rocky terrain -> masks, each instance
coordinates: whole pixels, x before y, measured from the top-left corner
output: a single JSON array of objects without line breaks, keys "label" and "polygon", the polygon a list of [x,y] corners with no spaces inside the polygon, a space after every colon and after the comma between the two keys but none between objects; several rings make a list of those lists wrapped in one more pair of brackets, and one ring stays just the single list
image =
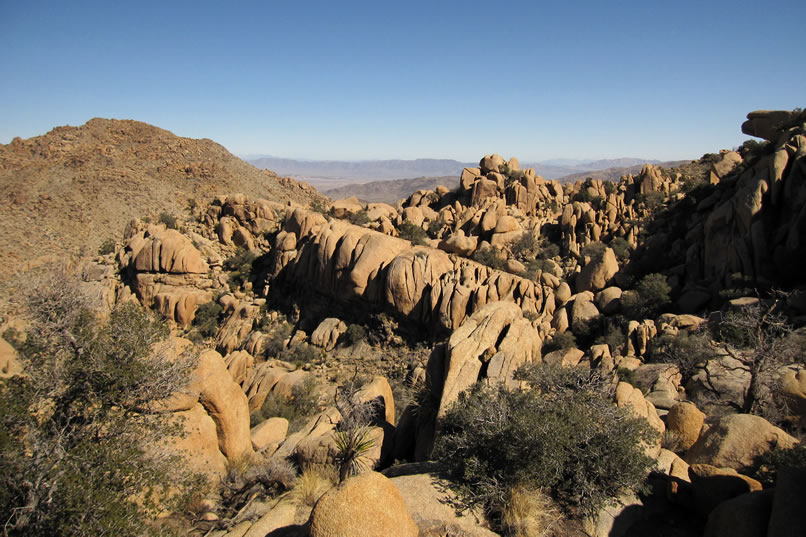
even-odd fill
[{"label": "rocky terrain", "polygon": [[241,191],[255,198],[270,198],[280,202],[291,200],[306,203],[317,196],[314,192],[290,179],[281,179],[271,172],[258,170],[230,154],[221,146],[209,140],[197,140],[178,137],[167,131],[139,122],[95,118],[80,127],[57,127],[45,135],[25,140],[17,138],[7,145],[0,145],[0,209],[4,216],[0,222],[0,281],[6,282],[10,275],[48,259],[55,259],[68,255],[94,255],[106,239],[119,240],[127,222],[133,218],[148,217],[156,221],[163,212],[174,217],[187,213],[189,203],[204,205],[218,195]]},{"label": "rocky terrain", "polygon": [[[568,184],[544,179],[515,160],[488,154],[449,185],[415,192],[394,204],[321,199],[290,183],[287,191],[272,178],[257,195],[245,188],[201,202],[172,229],[136,214],[120,225],[114,250],[82,262],[85,286],[108,307],[134,300],[161,314],[172,327],[173,353],[196,346],[201,352],[191,388],[165,402],[160,411],[184,417],[185,436],[174,441],[197,469],[227,485],[207,494],[194,515],[183,514],[186,533],[224,537],[280,535],[531,535],[796,535],[806,524],[796,499],[806,495],[803,467],[771,475],[762,460],[797,446],[806,426],[806,374],[800,337],[806,314],[802,270],[806,165],[806,115],[797,111],[749,113],[742,132],[765,140],[671,169],[648,165],[616,182],[591,180]],[[587,517],[557,516],[538,533],[476,510],[458,514],[445,505],[458,500],[442,465],[434,462],[443,419],[475,384],[528,390],[518,371],[529,363],[593,372],[609,387],[607,403],[643,420],[649,432],[640,449],[655,462],[645,492],[620,494],[611,505]],[[347,479],[344,442],[365,403],[372,411],[363,423],[363,471]],[[279,462],[294,464],[277,495],[250,474]],[[13,349],[2,346],[6,376],[17,368]],[[545,521],[554,508],[544,505],[523,517]]]}]

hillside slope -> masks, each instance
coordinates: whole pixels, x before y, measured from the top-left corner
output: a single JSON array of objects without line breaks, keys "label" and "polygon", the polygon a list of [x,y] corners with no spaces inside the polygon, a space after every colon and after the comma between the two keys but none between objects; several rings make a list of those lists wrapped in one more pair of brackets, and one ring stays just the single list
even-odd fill
[{"label": "hillside slope", "polygon": [[14,273],[39,263],[48,258],[74,254],[94,254],[106,238],[121,238],[126,222],[135,217],[156,217],[163,211],[177,216],[186,212],[191,197],[200,205],[218,195],[241,192],[251,197],[304,203],[317,194],[313,189],[289,179],[280,179],[272,172],[259,170],[234,156],[219,144],[207,139],[200,140],[178,137],[168,131],[138,121],[95,118],[80,127],[58,127],[44,135],[24,140],[17,138],[7,145],[0,145],[0,249],[0,286]]}]

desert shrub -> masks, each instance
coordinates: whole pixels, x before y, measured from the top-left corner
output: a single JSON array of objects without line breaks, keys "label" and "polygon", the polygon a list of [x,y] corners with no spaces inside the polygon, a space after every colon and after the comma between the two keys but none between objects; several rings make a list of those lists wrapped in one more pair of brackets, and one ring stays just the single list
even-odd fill
[{"label": "desert shrub", "polygon": [[169,229],[177,229],[177,221],[176,217],[166,212],[161,212],[158,218],[158,222],[165,225]]},{"label": "desert shrub", "polygon": [[302,367],[306,364],[318,363],[321,358],[321,351],[317,348],[305,342],[297,343],[285,349],[278,355],[278,359],[294,364],[298,367]]},{"label": "desert shrub", "polygon": [[698,331],[681,331],[674,335],[664,333],[653,339],[650,344],[647,355],[647,360],[651,362],[664,363],[670,363],[676,365],[682,373],[684,383],[697,371],[697,364],[715,356],[714,352],[709,344],[705,333]]},{"label": "desert shrub", "polygon": [[426,231],[428,236],[432,239],[436,239],[439,238],[440,233],[444,225],[438,220],[434,220],[429,222],[428,226]]},{"label": "desert shrub", "polygon": [[310,202],[310,207],[312,211],[318,212],[322,214],[327,214],[327,209],[323,201],[317,198]]},{"label": "desert shrub", "polygon": [[670,302],[669,294],[671,289],[667,282],[666,277],[657,273],[651,273],[642,278],[633,290],[624,291],[621,301],[623,311],[631,319],[642,319],[655,318]]},{"label": "desert shrub", "polygon": [[289,423],[289,433],[297,431],[311,417],[319,411],[320,389],[315,380],[309,377],[300,384],[296,384],[292,389],[291,397],[287,398],[279,395],[269,394],[261,407],[250,415],[250,425],[253,427],[271,417],[279,417],[287,419]]},{"label": "desert shrub", "polygon": [[107,255],[111,253],[114,253],[115,249],[115,242],[113,238],[108,238],[100,245],[98,252],[99,255]]},{"label": "desert shrub", "polygon": [[365,208],[359,211],[354,213],[349,213],[347,218],[349,222],[355,225],[362,226],[370,222]]},{"label": "desert shrub", "polygon": [[530,231],[524,231],[519,237],[511,246],[512,253],[522,256],[530,256],[535,254],[540,247],[540,242],[534,233]]},{"label": "desert shrub", "polygon": [[614,252],[617,258],[620,263],[624,263],[630,259],[631,249],[629,242],[625,239],[621,237],[615,237],[610,241],[609,246]]},{"label": "desert shrub", "polygon": [[223,309],[216,299],[214,299],[204,304],[200,305],[197,309],[192,325],[199,335],[204,338],[214,337],[218,329],[218,325]]},{"label": "desert shrub", "polygon": [[616,193],[618,189],[618,187],[616,183],[612,181],[604,181],[603,184],[605,192],[608,195]]},{"label": "desert shrub", "polygon": [[282,322],[275,325],[269,336],[269,338],[265,345],[264,352],[267,357],[271,357],[278,358],[286,348],[286,342],[290,337],[293,329],[291,325],[286,322]]},{"label": "desert shrub", "polygon": [[311,507],[313,507],[320,498],[337,483],[337,478],[331,466],[323,467],[318,466],[304,469],[302,473],[297,479],[294,487],[289,494],[289,499],[294,502]]},{"label": "desert shrub", "polygon": [[762,482],[765,488],[774,487],[778,473],[787,469],[791,469],[806,470],[806,445],[802,443],[792,448],[787,449],[776,447],[762,455],[758,462],[758,467],[754,475],[755,478]]},{"label": "desert shrub", "polygon": [[540,248],[537,252],[537,257],[541,259],[550,259],[556,257],[560,255],[560,249],[558,245],[551,242],[543,243]]},{"label": "desert shrub", "polygon": [[414,225],[410,222],[403,222],[398,228],[398,233],[401,239],[402,238],[410,241],[413,246],[423,245],[427,245],[427,233],[422,227]]},{"label": "desert shrub", "polygon": [[563,332],[557,332],[548,340],[543,344],[542,351],[545,354],[557,350],[562,350],[576,346],[576,340],[574,334],[570,331]]},{"label": "desert shrub", "polygon": [[367,332],[365,328],[361,325],[355,324],[350,324],[347,329],[345,333],[345,337],[350,344],[354,345],[362,341],[367,339]]},{"label": "desert shrub", "polygon": [[644,202],[645,206],[651,211],[657,210],[663,203],[665,199],[665,194],[662,192],[650,192],[645,195]]},{"label": "desert shrub", "polygon": [[624,367],[617,367],[617,373],[619,380],[627,383],[635,387],[640,389],[640,386],[638,384],[636,376],[635,371]]},{"label": "desert shrub", "polygon": [[476,250],[472,255],[472,259],[491,268],[498,270],[504,270],[505,260],[499,255],[499,251],[493,247],[487,247]]},{"label": "desert shrub", "polygon": [[585,187],[583,186],[580,191],[579,191],[572,196],[572,201],[589,203],[593,197]]},{"label": "desert shrub", "polygon": [[587,244],[581,248],[580,253],[584,256],[589,257],[592,259],[596,259],[600,257],[604,254],[606,246],[602,242],[598,241],[594,241]]},{"label": "desert shrub", "polygon": [[638,489],[653,462],[644,453],[640,442],[651,440],[653,433],[647,422],[612,404],[606,382],[590,369],[553,367],[541,364],[520,369],[516,378],[527,382],[531,389],[511,391],[500,385],[490,386],[478,383],[470,391],[462,393],[440,421],[434,456],[448,468],[461,501],[467,505],[480,505],[496,518],[505,512],[509,491],[518,485],[544,489],[570,517],[590,516],[623,492]]},{"label": "desert shrub", "polygon": [[249,280],[251,275],[253,262],[258,258],[256,254],[244,248],[238,248],[235,254],[224,261],[223,265],[224,269],[228,271],[230,280],[235,286],[240,286]]},{"label": "desert shrub", "polygon": [[516,485],[508,491],[506,504],[501,517],[501,526],[507,536],[512,537],[539,537],[546,536],[558,523],[562,517],[560,512],[549,497],[539,489],[520,485]]},{"label": "desert shrub", "polygon": [[608,345],[611,355],[615,356],[621,349],[625,342],[625,336],[622,328],[617,321],[612,323],[613,318],[610,318],[604,334],[596,338],[595,344],[604,344]]},{"label": "desert shrub", "polygon": [[148,522],[160,511],[177,507],[178,493],[197,485],[195,477],[184,471],[180,458],[159,448],[165,437],[178,431],[165,415],[141,412],[151,404],[186,386],[196,360],[191,356],[172,357],[169,352],[154,349],[169,334],[166,326],[135,303],[123,303],[105,319],[95,313],[76,276],[61,270],[33,277],[25,297],[30,323],[25,342],[17,346],[27,376],[0,380],[0,510],[3,514],[4,536],[93,535],[139,536],[157,532]]}]

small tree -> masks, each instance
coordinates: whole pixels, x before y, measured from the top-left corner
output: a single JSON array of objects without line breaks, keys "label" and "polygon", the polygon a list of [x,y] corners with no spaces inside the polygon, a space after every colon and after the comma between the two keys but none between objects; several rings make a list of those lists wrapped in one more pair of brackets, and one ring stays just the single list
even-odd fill
[{"label": "small tree", "polygon": [[622,308],[627,316],[632,319],[639,319],[654,318],[665,307],[669,305],[671,287],[668,285],[666,277],[661,274],[654,273],[644,276],[634,290],[625,291],[621,299]]},{"label": "small tree", "polygon": [[711,327],[712,333],[720,342],[720,346],[732,357],[740,362],[750,375],[750,382],[740,411],[744,413],[756,413],[763,414],[765,403],[776,403],[765,396],[776,382],[776,373],[782,366],[796,362],[805,363],[804,352],[806,345],[806,337],[794,330],[780,310],[780,301],[776,300],[765,305],[762,301],[724,314],[722,320]]},{"label": "small tree", "polygon": [[176,431],[164,419],[147,411],[151,402],[168,396],[186,384],[194,361],[189,358],[172,359],[168,353],[154,353],[154,348],[167,334],[167,328],[134,303],[123,304],[105,320],[98,317],[74,276],[62,270],[33,278],[24,297],[31,324],[25,342],[18,347],[26,375],[0,380],[0,482],[4,535],[142,535],[154,529],[147,521],[166,506],[185,477],[177,460],[157,445],[166,434]]}]

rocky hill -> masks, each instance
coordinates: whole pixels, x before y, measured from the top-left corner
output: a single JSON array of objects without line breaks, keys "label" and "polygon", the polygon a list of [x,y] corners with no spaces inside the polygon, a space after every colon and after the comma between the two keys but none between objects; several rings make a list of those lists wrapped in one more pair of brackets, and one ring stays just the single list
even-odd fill
[{"label": "rocky hill", "polygon": [[24,140],[17,138],[7,145],[0,145],[0,249],[0,281],[5,281],[12,273],[37,263],[44,258],[57,258],[69,254],[95,254],[106,239],[120,239],[126,223],[133,218],[149,217],[155,221],[162,212],[176,217],[189,211],[189,203],[205,205],[217,195],[242,192],[254,198],[307,203],[317,196],[314,190],[289,179],[280,179],[273,172],[259,170],[235,157],[223,147],[211,141],[178,137],[168,131],[137,121],[96,118],[79,127],[58,127],[44,135]]}]

